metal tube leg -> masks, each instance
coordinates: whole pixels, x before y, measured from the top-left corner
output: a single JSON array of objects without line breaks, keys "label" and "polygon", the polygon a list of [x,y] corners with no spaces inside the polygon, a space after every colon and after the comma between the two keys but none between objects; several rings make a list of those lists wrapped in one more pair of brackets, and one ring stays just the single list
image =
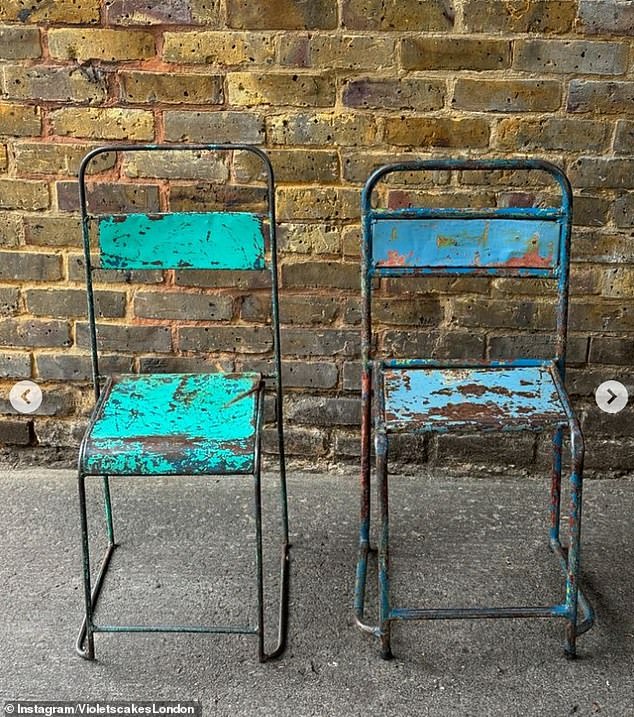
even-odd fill
[{"label": "metal tube leg", "polygon": [[552,548],[553,543],[558,544],[560,540],[559,532],[560,528],[560,509],[561,487],[562,453],[563,427],[558,427],[553,435],[552,444],[552,464],[551,481],[550,504],[550,543]]},{"label": "metal tube leg", "polygon": [[254,475],[254,507],[256,531],[256,567],[257,589],[258,634],[258,657],[260,662],[264,662],[266,658],[264,647],[264,609],[263,566],[262,531],[261,480],[259,466],[257,466]]},{"label": "metal tube leg", "polygon": [[109,476],[102,476],[102,485],[104,504],[104,509],[106,524],[109,545],[114,547],[114,533],[112,511],[111,495],[110,491]]},{"label": "metal tube leg", "polygon": [[[83,641],[78,640],[77,648],[83,658],[91,660],[95,659],[94,658],[93,610],[91,588],[89,543],[86,505],[85,476],[79,473],[78,478],[78,486],[80,509],[81,532],[83,564],[83,578],[85,609],[85,626],[80,633],[85,629],[85,636]],[[81,651],[82,646],[81,642],[85,644],[85,648]]]},{"label": "metal tube leg", "polygon": [[377,482],[379,494],[380,526],[378,552],[379,609],[379,631],[381,642],[381,655],[383,659],[391,659],[393,655],[391,649],[391,623],[389,619],[390,609],[389,586],[389,522],[388,499],[387,448],[387,435],[383,432],[377,433],[376,442]]}]

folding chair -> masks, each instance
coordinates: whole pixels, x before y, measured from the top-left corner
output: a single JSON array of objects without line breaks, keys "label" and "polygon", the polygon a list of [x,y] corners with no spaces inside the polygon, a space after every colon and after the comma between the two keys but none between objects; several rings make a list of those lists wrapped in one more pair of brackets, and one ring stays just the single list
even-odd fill
[{"label": "folding chair", "polygon": [[[94,634],[98,632],[167,632],[256,634],[260,661],[278,656],[285,650],[288,608],[289,541],[284,449],[273,167],[264,153],[253,146],[210,144],[204,145],[104,146],[88,153],[81,164],[79,178],[94,389],[96,403],[80,448],[78,474],[82,539],[85,615],[75,647],[83,658],[94,659]],[[282,531],[279,619],[276,645],[270,653],[265,653],[261,468],[261,441],[265,387],[269,378],[257,372],[228,373],[103,375],[99,359],[99,329],[96,324],[93,288],[93,249],[98,249],[100,270],[188,269],[209,270],[268,270],[272,289],[271,322],[274,355],[272,377],[275,389]],[[257,624],[201,626],[97,624],[94,611],[115,546],[109,476],[151,476],[248,475],[253,477],[257,592]],[[266,180],[267,208],[265,213],[229,211],[100,214],[92,213],[86,179],[91,163],[105,153],[150,153],[157,152],[209,151],[225,157],[237,151],[246,152],[260,162]],[[108,545],[93,586],[92,581],[86,498],[86,477],[102,477]]]},{"label": "folding chair", "polygon": [[[582,482],[584,446],[582,434],[564,386],[572,196],[570,184],[562,171],[548,162],[536,160],[424,160],[385,165],[369,176],[362,193],[363,250],[362,269],[362,396],[361,513],[355,593],[356,622],[361,629],[380,638],[382,657],[392,657],[390,634],[393,621],[433,619],[541,617],[560,617],[566,620],[565,655],[575,657],[576,637],[590,628],[594,619],[592,609],[578,587]],[[550,547],[558,558],[565,577],[565,595],[562,602],[551,606],[437,608],[393,607],[390,592],[388,468],[391,441],[396,435],[448,431],[475,432],[552,431],[553,456],[550,509]],[[556,285],[556,345],[554,358],[535,359],[522,357],[512,360],[439,360],[432,358],[395,359],[383,357],[377,349],[375,325],[372,318],[374,284],[382,278],[460,276],[464,275],[551,279]],[[561,191],[561,203],[553,208],[494,208],[476,209],[428,208],[382,209],[373,207],[373,192],[405,172],[461,171],[492,170],[547,173]],[[370,625],[364,617],[370,540],[371,460],[372,436],[374,440],[380,522],[378,534],[379,625]],[[560,541],[560,497],[563,433],[567,429],[570,435],[571,453],[569,531],[567,548]]]}]

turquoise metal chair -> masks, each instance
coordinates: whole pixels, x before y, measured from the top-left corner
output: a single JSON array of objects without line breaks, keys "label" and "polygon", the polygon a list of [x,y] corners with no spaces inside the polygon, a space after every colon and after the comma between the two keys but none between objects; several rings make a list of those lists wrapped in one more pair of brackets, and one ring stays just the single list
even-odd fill
[{"label": "turquoise metal chair", "polygon": [[[95,399],[96,403],[80,449],[78,477],[82,537],[85,616],[75,645],[83,658],[94,659],[94,634],[100,632],[176,632],[256,634],[260,662],[280,655],[286,647],[288,605],[289,544],[283,425],[274,184],[273,170],[265,153],[251,146],[210,144],[206,145],[118,146],[99,147],[85,156],[79,172],[80,204],[82,219]],[[201,626],[97,624],[94,613],[115,546],[109,476],[248,475],[253,477],[257,592],[257,624]],[[251,372],[236,373],[103,375],[99,358],[99,329],[96,323],[93,287],[93,251],[98,250],[100,271],[152,269],[259,270],[269,272],[272,290],[271,325],[274,353],[272,376]],[[267,210],[262,216],[252,212],[182,212],[178,213],[95,215],[90,212],[86,179],[91,163],[105,153],[209,151],[222,154],[246,151],[261,163],[267,186]],[[269,382],[274,386],[276,405],[281,513],[282,517],[280,601],[276,647],[265,653],[261,468],[261,442],[265,388]],[[102,478],[108,546],[93,585],[92,578],[86,499],[86,478]]]},{"label": "turquoise metal chair", "polygon": [[[565,655],[575,657],[576,637],[593,626],[593,610],[579,588],[579,566],[584,446],[582,433],[564,386],[572,199],[570,184],[562,171],[548,162],[533,160],[424,160],[387,165],[375,171],[367,181],[362,194],[363,250],[361,513],[355,599],[356,622],[360,628],[380,638],[382,657],[391,658],[391,629],[393,622],[425,619],[559,617],[566,621]],[[388,468],[390,446],[395,436],[453,431],[475,433],[522,431],[551,431],[553,451],[550,511],[550,547],[558,558],[565,578],[562,601],[554,605],[507,607],[466,607],[446,608],[393,606],[390,591]],[[551,280],[556,290],[556,338],[554,356],[536,359],[519,356],[513,360],[440,360],[432,358],[386,358],[381,355],[372,316],[372,297],[379,278],[464,276],[529,277]],[[392,210],[373,207],[372,199],[381,182],[405,172],[458,172],[470,170],[545,173],[560,190],[561,203],[554,207],[462,209],[418,207]],[[371,446],[374,439],[380,520],[378,544],[379,624],[369,624],[365,616],[366,584],[370,546]],[[562,463],[562,441],[565,430],[569,433],[571,452],[569,525],[567,546],[560,541],[560,506]]]}]

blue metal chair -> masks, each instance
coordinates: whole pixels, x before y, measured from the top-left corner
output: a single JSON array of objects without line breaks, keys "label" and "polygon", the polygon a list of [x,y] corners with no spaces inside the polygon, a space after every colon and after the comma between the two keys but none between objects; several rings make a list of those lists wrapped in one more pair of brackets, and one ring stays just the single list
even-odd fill
[{"label": "blue metal chair", "polygon": [[[88,153],[80,166],[79,179],[95,399],[96,403],[80,449],[78,479],[82,533],[85,616],[75,645],[83,658],[94,659],[94,634],[98,632],[178,632],[252,634],[258,637],[258,654],[260,661],[281,655],[285,647],[287,629],[289,556],[287,499],[285,473],[275,220],[274,179],[271,165],[265,153],[250,146],[211,144],[207,145],[105,146]],[[94,611],[115,546],[109,480],[110,476],[240,475],[253,476],[257,591],[257,624],[202,626],[97,624]],[[144,269],[268,270],[272,289],[271,323],[274,351],[273,369],[270,378],[255,372],[192,374],[103,375],[99,360],[99,330],[96,326],[92,252],[98,248],[100,271]],[[240,150],[260,161],[267,185],[267,209],[264,215],[248,212],[188,212],[144,214],[91,215],[85,177],[92,162],[104,153],[157,152],[211,151],[225,155]],[[275,390],[282,528],[282,545],[279,618],[277,644],[271,652],[265,653],[261,488],[261,434],[265,387],[271,378]],[[102,477],[108,545],[96,578],[92,585],[85,480],[92,476]]]},{"label": "blue metal chair", "polygon": [[[361,513],[355,595],[356,622],[360,628],[380,638],[383,658],[392,657],[390,634],[393,621],[432,619],[540,617],[560,617],[566,619],[565,655],[575,657],[576,637],[593,626],[593,611],[578,587],[582,482],[584,447],[582,434],[564,386],[572,196],[570,184],[562,171],[550,163],[536,160],[427,161],[385,165],[368,178],[362,194],[363,250]],[[388,463],[391,439],[398,434],[453,431],[490,432],[517,431],[553,431],[553,457],[550,510],[550,547],[558,558],[565,577],[565,595],[562,602],[551,606],[513,607],[418,608],[392,606],[390,594]],[[430,358],[397,359],[382,357],[376,349],[372,299],[375,282],[381,278],[456,276],[463,275],[551,279],[557,287],[555,357],[538,359],[519,357],[515,360],[437,360]],[[561,205],[551,208],[497,208],[475,209],[425,208],[388,209],[372,208],[373,192],[389,177],[405,172],[494,170],[548,173],[561,190]],[[370,540],[371,450],[374,437],[380,521],[378,543],[379,625],[369,624],[364,616]],[[569,532],[567,548],[560,541],[560,499],[563,431],[569,431],[571,448]]]}]

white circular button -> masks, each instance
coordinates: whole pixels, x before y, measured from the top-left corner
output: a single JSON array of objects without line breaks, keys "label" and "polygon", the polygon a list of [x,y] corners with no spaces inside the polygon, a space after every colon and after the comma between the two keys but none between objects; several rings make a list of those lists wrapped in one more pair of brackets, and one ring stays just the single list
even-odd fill
[{"label": "white circular button", "polygon": [[9,394],[9,399],[11,404],[15,410],[21,413],[31,413],[37,410],[42,403],[43,397],[40,387],[36,383],[26,380],[17,383],[13,386]]},{"label": "white circular button", "polygon": [[595,391],[595,399],[598,406],[602,411],[615,414],[624,409],[628,402],[628,392],[625,386],[621,382],[614,380],[609,380],[600,384]]}]

